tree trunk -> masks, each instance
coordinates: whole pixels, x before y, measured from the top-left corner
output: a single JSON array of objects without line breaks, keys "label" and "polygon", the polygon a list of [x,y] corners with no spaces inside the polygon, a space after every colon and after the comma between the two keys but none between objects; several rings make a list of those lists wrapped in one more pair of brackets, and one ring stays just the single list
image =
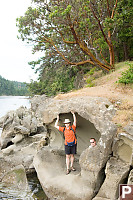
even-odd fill
[{"label": "tree trunk", "polygon": [[111,39],[111,33],[112,32],[108,31],[108,36],[109,44],[108,42],[109,50],[110,60],[110,64],[112,67],[113,70],[114,68],[114,52],[113,45]]},{"label": "tree trunk", "polygon": [[113,68],[114,66],[114,52],[112,44],[110,47],[109,45],[109,49],[110,59],[110,64]]},{"label": "tree trunk", "polygon": [[128,47],[126,42],[123,42],[124,55],[124,60],[128,60],[129,58],[129,57],[128,54],[129,56],[128,51]]}]

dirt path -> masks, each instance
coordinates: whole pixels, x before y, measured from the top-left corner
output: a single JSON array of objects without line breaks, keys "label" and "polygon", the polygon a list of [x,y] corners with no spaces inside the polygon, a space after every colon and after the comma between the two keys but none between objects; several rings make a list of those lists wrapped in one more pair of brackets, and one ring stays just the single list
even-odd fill
[{"label": "dirt path", "polygon": [[96,87],[89,87],[63,94],[60,94],[55,97],[55,99],[64,99],[71,98],[75,96],[89,96],[100,97],[104,97],[108,98],[111,102],[117,109],[116,115],[115,115],[113,119],[114,123],[116,123],[118,127],[118,132],[121,131],[122,131],[123,127],[127,125],[130,121],[133,121],[133,86],[126,86],[115,82],[118,81],[118,77],[122,76],[121,75],[121,72],[125,71],[127,68],[127,66],[126,66],[116,71],[95,80]]}]

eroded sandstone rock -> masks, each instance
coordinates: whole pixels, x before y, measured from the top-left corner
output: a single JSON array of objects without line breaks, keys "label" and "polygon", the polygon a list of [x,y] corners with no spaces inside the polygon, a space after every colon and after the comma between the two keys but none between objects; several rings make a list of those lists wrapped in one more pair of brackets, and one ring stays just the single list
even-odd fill
[{"label": "eroded sandstone rock", "polygon": [[21,134],[16,134],[16,135],[12,140],[13,143],[15,144],[21,141],[22,141],[23,137],[23,135]]},{"label": "eroded sandstone rock", "polygon": [[9,187],[10,186],[12,188],[17,188],[21,190],[27,190],[29,189],[27,180],[25,170],[23,166],[24,165],[20,165],[15,167],[4,175],[1,181],[2,181],[2,183]]},{"label": "eroded sandstone rock", "polygon": [[127,163],[129,163],[132,167],[133,165],[133,136],[126,133],[120,133],[117,138],[117,142],[116,140],[113,146],[113,155],[118,158],[126,162]]},{"label": "eroded sandstone rock", "polygon": [[[116,133],[116,127],[112,122],[112,118],[115,113],[115,109],[111,103],[106,98],[94,97],[75,97],[70,99],[60,100],[52,98],[48,98],[44,95],[34,97],[31,102],[31,109],[29,110],[22,108],[16,112],[12,112],[5,117],[3,122],[2,145],[5,149],[15,144],[15,147],[13,151],[3,158],[6,163],[10,163],[12,160],[12,165],[16,166],[22,164],[27,169],[35,167],[40,181],[44,190],[48,195],[52,199],[66,200],[69,199],[73,200],[78,199],[90,200],[94,198],[98,200],[104,199],[117,198],[117,189],[118,185],[128,178],[129,166],[132,165],[132,156],[133,140],[132,135],[128,130],[128,133],[122,133],[114,140]],[[72,122],[73,118],[71,112],[71,110],[75,112],[77,119],[77,127],[76,131],[78,142],[78,154],[76,155],[75,166],[77,171],[69,174],[67,177],[65,174],[66,170],[65,165],[64,142],[63,135],[54,126],[57,114],[61,115],[60,116],[59,126],[63,126],[63,122],[65,118],[69,118]],[[97,142],[97,146],[91,149],[88,148],[90,144],[88,140],[92,137],[95,137]],[[115,182],[110,195],[111,182]],[[74,186],[73,191],[70,189]],[[120,169],[120,163],[122,167]]]},{"label": "eroded sandstone rock", "polygon": [[92,188],[88,187],[88,183],[81,178],[80,173],[80,167],[77,159],[75,166],[77,170],[76,172],[71,172],[70,176],[66,176],[65,171],[66,173],[65,162],[65,155],[63,151],[50,148],[51,147],[45,147],[35,155],[33,164],[34,164],[36,170],[41,184],[45,192],[50,199],[54,199],[61,200],[70,199],[74,200],[76,199],[80,200],[82,199],[87,200],[92,199],[93,193],[93,192]]},{"label": "eroded sandstone rock", "polygon": [[131,170],[129,176],[128,175],[128,180],[127,184],[129,184],[133,185],[133,170]]},{"label": "eroded sandstone rock", "polygon": [[[7,148],[10,142],[15,143],[17,142],[15,141],[22,139],[26,136],[28,136],[32,134],[36,134],[38,130],[38,127],[40,127],[40,119],[39,119],[36,117],[31,109],[23,108],[25,107],[21,107],[15,111],[8,112],[3,119],[3,129],[1,135],[1,144],[2,148]],[[19,139],[18,137],[19,134]],[[16,137],[18,138],[15,138]]]},{"label": "eroded sandstone rock", "polygon": [[105,180],[96,197],[94,200],[97,200],[97,198],[106,198],[112,200],[118,199],[119,195],[119,184],[123,184],[127,178],[129,173],[130,167],[130,165],[120,160],[115,158],[116,157],[111,157],[109,161],[107,163],[105,171],[106,175],[106,179]]},{"label": "eroded sandstone rock", "polygon": [[15,145],[10,145],[10,146],[4,149],[2,149],[2,151],[4,155],[8,155],[14,151],[16,147]]},{"label": "eroded sandstone rock", "polygon": [[[75,97],[71,99],[61,100],[51,99],[50,102],[44,104],[44,111],[40,111],[42,119],[47,126],[50,140],[50,147],[59,151],[64,149],[64,141],[62,136],[57,129],[54,128],[54,125],[57,114],[60,114],[60,120],[59,125],[63,126],[63,122],[65,118],[69,118],[72,122],[72,116],[70,112],[72,109],[76,113],[77,121],[77,127],[76,132],[78,140],[78,154],[80,157],[80,167],[81,165],[80,180],[81,180],[88,185],[88,189],[89,193],[84,198],[91,199],[96,194],[104,180],[105,176],[104,171],[105,166],[112,153],[112,144],[114,136],[116,132],[116,126],[110,121],[115,112],[115,110],[108,100],[103,98],[81,97]],[[45,185],[51,185],[48,187],[44,190],[51,192],[51,188],[55,189],[57,194],[61,194],[59,188],[62,187],[63,179],[60,180],[58,187],[57,188],[56,182],[51,182],[51,175],[53,169],[46,169],[50,167],[49,162],[45,167],[46,159],[44,164],[42,161],[41,163],[39,158],[36,157],[36,160],[40,163],[38,168],[36,163],[37,161],[34,161],[37,172],[41,182],[42,182],[42,177],[41,179],[40,171],[44,169],[46,170],[46,174],[50,177],[48,179],[44,177]],[[91,150],[87,147],[89,147],[89,141],[90,137],[95,137],[97,140],[97,146]],[[60,172],[63,170],[61,166],[58,161],[58,169]],[[42,102],[40,108],[38,103],[37,107],[37,113],[42,107]],[[51,154],[49,156],[52,163],[54,160]],[[57,180],[59,176],[54,175]],[[81,199],[84,197],[79,197],[77,198]],[[54,165],[56,169],[56,162]],[[42,169],[39,168],[42,166]],[[70,195],[75,198],[73,195]],[[65,163],[65,157],[64,160]]]},{"label": "eroded sandstone rock", "polygon": [[131,123],[129,123],[124,129],[125,131],[131,135],[133,135],[133,122]]}]

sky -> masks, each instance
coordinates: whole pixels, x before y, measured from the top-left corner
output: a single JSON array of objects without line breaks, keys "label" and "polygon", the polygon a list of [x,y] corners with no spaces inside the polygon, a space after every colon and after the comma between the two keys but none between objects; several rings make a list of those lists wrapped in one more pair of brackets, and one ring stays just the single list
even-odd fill
[{"label": "sky", "polygon": [[37,74],[33,73],[35,72],[28,63],[29,62],[37,59],[39,55],[34,54],[33,56],[32,51],[32,47],[25,42],[23,42],[19,39],[17,39],[18,32],[18,28],[16,26],[16,18],[24,15],[24,14],[27,9],[31,4],[31,0],[5,0],[7,1],[2,0],[0,4],[1,9],[0,14],[0,75],[4,78],[13,81],[25,82],[29,83],[32,80],[37,80]]}]

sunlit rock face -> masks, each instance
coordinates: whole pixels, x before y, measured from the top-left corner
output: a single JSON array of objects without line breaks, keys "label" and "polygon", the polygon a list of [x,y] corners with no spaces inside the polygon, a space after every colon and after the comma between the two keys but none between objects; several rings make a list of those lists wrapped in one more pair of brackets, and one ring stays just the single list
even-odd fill
[{"label": "sunlit rock face", "polygon": [[[47,132],[46,127],[43,126],[43,122],[40,121],[40,118],[37,118],[32,110],[25,107],[21,107],[15,111],[12,111],[8,112],[5,116],[0,119],[1,123],[2,131],[0,139],[1,146],[0,155],[0,159],[2,163],[0,167],[0,171],[3,172],[3,168],[5,168],[8,172],[12,167],[13,166],[17,166],[22,164],[25,168],[27,170],[31,169],[29,168],[34,168],[32,164],[33,162],[33,158],[37,151],[45,145],[47,145],[47,141],[45,140],[47,137]],[[8,163],[6,165],[9,169],[6,169],[8,168],[4,166],[4,163]],[[1,177],[1,172],[0,174],[0,179]]]},{"label": "sunlit rock face", "polygon": [[13,186],[15,190],[15,188],[23,190],[28,190],[28,184],[26,176],[25,169],[23,165],[19,165],[16,167],[12,168],[12,170],[5,174],[5,175],[2,179],[2,183],[6,186],[13,188]]},{"label": "sunlit rock face", "polygon": [[3,122],[1,123],[2,125],[1,142],[1,146],[3,150],[12,144],[20,143],[19,142],[21,141],[26,137],[37,134],[41,129],[41,132],[45,132],[46,130],[43,125],[40,121],[40,119],[35,116],[33,111],[24,107],[21,107],[15,111],[11,111],[7,113],[4,117],[2,117]]},{"label": "sunlit rock face", "polygon": [[[2,149],[10,145],[8,143],[12,142],[12,140],[15,136],[19,134],[19,136],[17,140],[16,138],[15,140],[19,142],[22,138],[20,138],[24,136],[25,135],[30,135],[31,132],[36,132],[37,126],[37,119],[35,120],[34,116],[33,116],[31,111],[29,109],[22,107],[21,107],[15,111],[8,112],[5,116],[3,120],[3,124],[2,128],[3,128],[1,136],[1,141]],[[21,135],[23,136],[20,136]]]},{"label": "sunlit rock face", "polygon": [[76,133],[78,140],[78,153],[81,154],[83,150],[84,150],[90,145],[89,141],[90,137],[95,137],[97,141],[97,143],[103,134],[102,140],[101,138],[100,143],[100,145],[104,147],[105,149],[104,135],[109,135],[110,138],[112,138],[114,134],[115,130],[115,126],[112,124],[111,119],[115,112],[115,110],[107,99],[103,98],[93,97],[77,97],[70,99],[62,100],[50,99],[49,102],[45,96],[43,97],[37,97],[33,98],[32,102],[32,106],[36,115],[42,118],[44,124],[47,125],[50,137],[50,146],[55,147],[63,149],[64,140],[61,134],[54,128],[54,124],[56,119],[57,114],[59,114],[60,116],[59,126],[63,126],[63,122],[65,118],[68,118],[73,122],[71,111],[73,111],[76,113],[77,123]]},{"label": "sunlit rock face", "polygon": [[125,130],[125,132],[119,134],[116,141],[114,143],[113,148],[113,152],[114,156],[115,156],[120,159],[124,162],[125,162],[132,166],[133,168],[133,133],[132,124],[131,124],[125,127],[126,132]]},{"label": "sunlit rock face", "polygon": [[113,200],[118,199],[119,193],[119,184],[124,184],[128,176],[130,168],[129,164],[124,162],[121,160],[114,157],[111,157],[109,161],[108,161],[106,165],[105,172],[106,177],[103,184],[102,185],[95,199],[93,200],[98,200],[98,198],[108,199]]},{"label": "sunlit rock face", "polygon": [[[48,98],[44,95],[34,97],[31,101],[31,109],[21,108],[8,114],[0,120],[0,125],[3,129],[1,137],[1,145],[2,149],[0,153],[1,164],[0,167],[0,177],[4,172],[1,170],[6,163],[9,172],[11,167],[17,166],[23,164],[26,171],[34,167],[44,190],[50,199],[63,200],[70,199],[72,200],[79,199],[89,200],[94,199],[98,200],[105,199],[109,199],[113,200],[118,198],[118,184],[123,183],[132,182],[131,166],[133,166],[133,141],[132,124],[128,125],[123,133],[116,135],[116,127],[112,122],[112,118],[115,113],[115,109],[111,103],[106,98],[94,97],[74,97],[69,99],[59,100],[52,98]],[[64,126],[63,121],[67,118],[69,118],[73,124],[73,118],[71,111],[75,112],[77,120],[76,134],[78,143],[77,148],[77,153],[74,164],[77,172],[72,172],[66,177],[66,170],[63,134],[54,127],[57,115],[58,113],[60,118],[59,123],[60,126]],[[97,144],[94,148],[89,148],[91,136],[92,137],[96,138]],[[110,189],[112,184],[113,185],[112,189]],[[128,179],[129,172],[130,174]]]},{"label": "sunlit rock face", "polygon": [[[112,153],[112,144],[114,136],[116,132],[116,127],[111,121],[112,117],[116,111],[108,100],[104,98],[90,97],[75,97],[71,99],[61,100],[52,99],[48,102],[43,99],[44,102],[37,105],[34,100],[34,106],[36,114],[41,113],[41,118],[43,119],[43,123],[47,126],[48,133],[50,141],[49,146],[50,149],[43,148],[43,150],[36,155],[34,159],[34,165],[41,183],[43,187],[49,194],[56,190],[56,199],[65,199],[67,194],[67,198],[80,199],[92,199],[99,190],[105,178],[105,171],[106,164],[110,157]],[[65,118],[69,118],[73,122],[71,111],[75,112],[77,120],[77,124],[76,133],[78,141],[78,153],[79,167],[76,162],[79,172],[76,177],[71,174],[66,179],[64,170],[65,166],[65,155],[64,156],[64,165],[61,164],[62,152],[64,148],[64,140],[62,134],[54,126],[57,114],[59,114],[60,118],[59,125],[63,127],[63,122]],[[71,184],[65,185],[63,179],[76,185],[78,183],[77,188],[77,192],[70,190],[68,194],[68,189]],[[91,137],[95,137],[97,141],[97,146],[91,149],[88,148],[90,144],[89,141]],[[78,187],[81,183],[81,188],[85,188],[83,196],[82,189]],[[52,170],[51,162],[52,164],[53,162],[54,170]],[[58,178],[60,180],[57,187],[57,182]],[[43,176],[41,176],[42,172],[43,170]],[[41,158],[45,155],[44,159]]]},{"label": "sunlit rock face", "polygon": [[[112,157],[108,160],[106,165],[105,172],[106,178],[97,195],[95,199],[94,197],[94,200],[100,200],[100,198],[111,199],[111,200],[118,199],[119,195],[119,184],[132,184],[133,182],[133,169],[132,171],[133,163],[133,124],[131,123],[125,127],[125,132],[121,133],[114,139],[112,149],[112,153],[113,151]],[[111,187],[111,191],[110,193],[110,189]]]}]

